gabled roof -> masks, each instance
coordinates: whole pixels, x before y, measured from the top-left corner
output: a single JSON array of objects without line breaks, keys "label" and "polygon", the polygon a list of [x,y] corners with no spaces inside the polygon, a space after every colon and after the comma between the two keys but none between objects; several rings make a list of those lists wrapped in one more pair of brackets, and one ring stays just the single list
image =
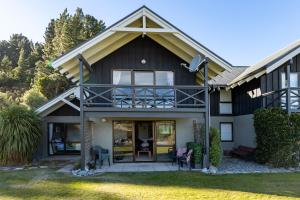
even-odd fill
[{"label": "gabled roof", "polygon": [[[219,74],[225,70],[231,70],[231,64],[180,30],[151,10],[145,6],[143,6],[117,22],[93,38],[74,48],[52,62],[52,66],[57,69],[68,78],[75,82],[79,81],[79,69],[77,56],[81,53],[90,65],[91,65],[141,35],[146,34],[152,39],[172,52],[184,60],[189,63],[195,55],[200,54],[209,57],[211,62],[209,66],[210,69],[209,74],[211,78]],[[89,71],[85,69],[84,76],[87,80]]]},{"label": "gabled roof", "polygon": [[74,108],[75,109],[79,110],[79,108],[70,102],[68,99],[70,96],[70,95],[74,95],[75,98],[80,99],[79,94],[79,87],[75,87],[71,88],[60,95],[51,100],[47,102],[43,105],[39,107],[36,111],[36,112],[42,116],[45,116],[57,109],[61,107],[62,105],[67,104]]},{"label": "gabled roof", "polygon": [[249,67],[247,66],[233,66],[231,72],[227,71],[225,71],[215,77],[210,80],[209,81],[209,85],[225,87],[227,87],[230,82],[237,77]]},{"label": "gabled roof", "polygon": [[270,73],[271,72],[295,56],[300,53],[300,40],[297,40],[297,41],[283,48],[259,62],[251,66],[238,76],[229,83],[230,87],[233,88],[238,85],[240,85],[253,79],[261,76],[266,73]]}]

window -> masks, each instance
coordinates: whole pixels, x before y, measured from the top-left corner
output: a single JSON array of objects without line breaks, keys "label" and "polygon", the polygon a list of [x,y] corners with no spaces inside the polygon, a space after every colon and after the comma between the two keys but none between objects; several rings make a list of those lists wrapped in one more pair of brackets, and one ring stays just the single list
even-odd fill
[{"label": "window", "polygon": [[219,109],[220,114],[232,114],[232,100],[231,93],[230,89],[229,91],[224,90],[220,90],[220,111]]},{"label": "window", "polygon": [[131,71],[120,71],[114,70],[113,73],[113,84],[116,85],[131,85]]},{"label": "window", "polygon": [[220,123],[220,127],[221,141],[227,142],[226,141],[228,142],[229,140],[230,142],[233,141],[233,123],[229,122],[222,122]]},{"label": "window", "polygon": [[[290,99],[291,97],[291,109],[298,109],[299,105],[299,100],[298,95],[299,91],[297,90],[290,90],[292,91],[291,94]],[[296,87],[298,87],[298,73],[290,73],[290,86],[291,88]],[[286,74],[287,73],[283,72],[281,74],[281,87],[282,89],[287,88],[287,79]],[[286,101],[286,94],[283,94],[281,98],[281,106],[285,107]]]},{"label": "window", "polygon": [[173,86],[174,84],[174,73],[170,71],[156,71],[155,74],[156,81],[156,85],[165,86]]},{"label": "window", "polygon": [[[113,70],[113,85],[122,85],[122,87],[118,87],[114,88],[113,93],[114,106],[124,108],[170,108],[174,107],[175,95],[174,89],[170,88],[159,88],[151,87],[155,85],[160,86],[174,86],[174,73],[171,71],[157,71],[135,70]],[[132,85],[138,86],[140,87],[128,87]]]},{"label": "window", "polygon": [[80,143],[80,126],[79,124],[59,123],[49,123],[48,126],[48,149],[49,155],[60,154],[76,153],[80,153],[81,146]]}]

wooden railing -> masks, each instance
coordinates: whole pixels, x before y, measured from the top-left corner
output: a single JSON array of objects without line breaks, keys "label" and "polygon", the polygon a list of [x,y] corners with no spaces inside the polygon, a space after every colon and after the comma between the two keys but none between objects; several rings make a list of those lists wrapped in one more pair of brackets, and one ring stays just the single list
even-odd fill
[{"label": "wooden railing", "polygon": [[205,87],[201,86],[192,85],[186,86],[142,86],[120,85],[94,84],[83,84],[84,99],[83,104],[88,107],[94,106],[101,107],[131,108],[152,109],[158,108],[159,109],[182,108],[205,108],[205,101],[204,97]]},{"label": "wooden railing", "polygon": [[[288,89],[287,88],[274,91],[265,93],[261,95],[262,101],[262,106],[265,108],[276,107],[280,107],[286,110],[287,110],[288,106],[290,108],[291,112],[300,112],[300,88],[296,87],[292,87]],[[288,97],[289,95],[289,99]]]}]

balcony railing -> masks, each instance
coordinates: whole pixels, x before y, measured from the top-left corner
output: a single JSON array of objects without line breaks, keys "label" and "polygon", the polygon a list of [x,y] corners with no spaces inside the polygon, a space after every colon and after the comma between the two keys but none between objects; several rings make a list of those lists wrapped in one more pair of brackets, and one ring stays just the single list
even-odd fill
[{"label": "balcony railing", "polygon": [[[284,88],[286,89],[282,89],[275,91],[269,92],[262,94],[262,103],[264,108],[276,107],[280,107],[286,110],[287,110],[288,107],[288,105],[292,113],[293,112],[300,112],[300,88],[296,87],[291,87],[290,89]],[[288,93],[289,91],[290,99],[288,102]]]},{"label": "balcony railing", "polygon": [[186,86],[144,86],[118,85],[96,84],[85,84],[81,87],[83,87],[84,94],[84,98],[83,105],[87,107],[109,107],[129,109],[137,108],[146,109],[163,109],[186,108],[205,108],[205,101],[204,97],[205,87],[201,86],[192,85]]}]

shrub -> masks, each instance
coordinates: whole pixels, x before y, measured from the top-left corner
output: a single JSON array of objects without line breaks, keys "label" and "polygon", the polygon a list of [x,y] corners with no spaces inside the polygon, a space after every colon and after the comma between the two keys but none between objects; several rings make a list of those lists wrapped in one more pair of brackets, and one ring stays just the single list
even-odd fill
[{"label": "shrub", "polygon": [[196,165],[201,165],[202,163],[202,148],[201,144],[193,142],[188,142],[187,144],[187,148],[190,149],[194,150],[193,151],[193,153],[192,162]]},{"label": "shrub", "polygon": [[213,166],[217,167],[221,164],[222,158],[222,150],[221,141],[220,137],[219,130],[215,128],[211,128],[210,131],[210,141],[209,156],[210,162]]},{"label": "shrub", "polygon": [[36,89],[34,88],[31,89],[25,92],[22,98],[23,99],[23,103],[31,109],[35,109],[42,105],[47,99],[43,94]]},{"label": "shrub", "polygon": [[0,162],[3,164],[15,164],[26,163],[31,160],[40,138],[41,133],[40,128],[40,120],[36,113],[30,110],[23,106],[12,105],[0,111]]},{"label": "shrub", "polygon": [[256,141],[257,145],[256,154],[256,158],[257,162],[262,163],[268,163],[276,167],[289,167],[297,165],[299,162],[299,155],[300,117],[298,114],[291,114],[290,116],[283,110],[279,108],[273,108],[269,109],[260,109],[254,112],[254,124],[256,135]]}]

